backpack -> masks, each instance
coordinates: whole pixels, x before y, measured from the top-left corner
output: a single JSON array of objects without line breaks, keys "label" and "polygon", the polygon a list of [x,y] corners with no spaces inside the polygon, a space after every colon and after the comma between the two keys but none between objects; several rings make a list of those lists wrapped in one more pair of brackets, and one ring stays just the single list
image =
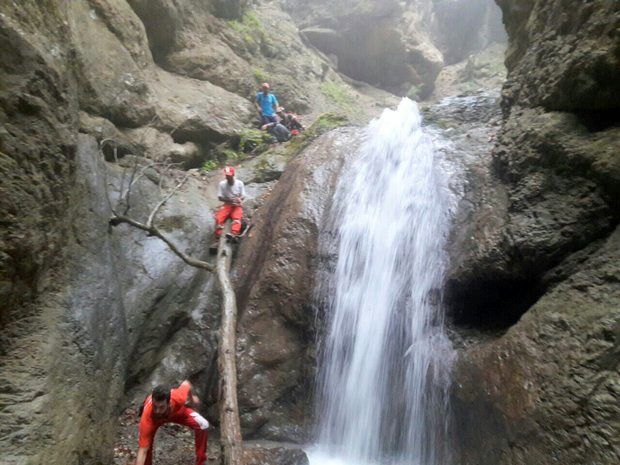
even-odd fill
[{"label": "backpack", "polygon": [[270,128],[269,132],[277,138],[278,142],[283,142],[288,141],[291,137],[291,133],[283,124],[277,123]]}]

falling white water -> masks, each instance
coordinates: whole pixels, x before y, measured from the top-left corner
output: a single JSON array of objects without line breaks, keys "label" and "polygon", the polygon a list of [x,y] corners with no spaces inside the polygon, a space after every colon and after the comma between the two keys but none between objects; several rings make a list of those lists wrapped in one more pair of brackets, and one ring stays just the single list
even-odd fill
[{"label": "falling white water", "polygon": [[444,332],[440,298],[446,261],[444,247],[449,227],[451,196],[448,188],[449,176],[435,154],[433,140],[421,126],[421,118],[417,104],[404,98],[396,111],[387,110],[368,126],[361,151],[350,163],[337,188],[331,222],[322,235],[322,247],[337,254],[335,269],[324,274],[319,293],[326,309],[325,334],[320,346],[319,373],[318,444],[309,454],[312,465],[356,465],[377,464],[446,465],[449,454],[445,438],[448,419],[446,401],[453,350]]}]

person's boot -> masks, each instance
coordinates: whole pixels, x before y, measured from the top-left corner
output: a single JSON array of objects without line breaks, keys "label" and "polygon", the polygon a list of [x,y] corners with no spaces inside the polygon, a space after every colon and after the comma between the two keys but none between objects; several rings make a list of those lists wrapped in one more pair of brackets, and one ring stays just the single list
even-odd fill
[{"label": "person's boot", "polygon": [[210,254],[216,254],[218,250],[219,246],[219,239],[217,239],[210,245],[209,250]]},{"label": "person's boot", "polygon": [[226,233],[226,238],[228,242],[234,244],[238,243],[239,237],[238,235],[230,233]]}]

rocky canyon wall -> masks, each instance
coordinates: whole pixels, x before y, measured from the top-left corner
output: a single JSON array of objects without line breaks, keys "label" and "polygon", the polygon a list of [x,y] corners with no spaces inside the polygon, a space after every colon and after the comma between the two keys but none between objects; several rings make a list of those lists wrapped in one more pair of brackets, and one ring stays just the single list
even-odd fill
[{"label": "rocky canyon wall", "polygon": [[492,43],[505,41],[505,33],[501,24],[499,10],[492,0],[450,0],[437,2],[426,0],[412,0],[404,2],[393,0],[352,0],[333,2],[324,1],[308,2],[297,0],[285,0],[285,5],[299,25],[303,36],[308,42],[329,56],[336,68],[351,78],[383,88],[402,96],[408,95],[415,99],[426,98],[431,95],[437,75],[445,65],[451,65],[464,60],[471,54],[482,50]]},{"label": "rocky canyon wall", "polygon": [[488,160],[489,178],[465,194],[476,197],[465,227],[454,241],[455,261],[448,288],[454,319],[465,335],[455,374],[455,437],[459,445],[458,456],[461,463],[482,464],[534,463],[611,464],[620,460],[619,364],[620,336],[620,280],[618,238],[620,167],[620,130],[617,123],[618,99],[619,36],[620,10],[614,1],[576,2],[498,1],[509,36],[508,73],[502,100],[504,117],[492,158]]},{"label": "rocky canyon wall", "polygon": [[[214,331],[218,328],[218,310],[209,276],[183,265],[157,240],[124,228],[109,230],[105,190],[115,191],[123,178],[121,164],[131,171],[133,161],[171,161],[190,169],[216,157],[218,149],[238,142],[241,132],[252,126],[251,94],[259,81],[271,78],[270,72],[289,87],[278,94],[284,103],[303,108],[312,99],[315,112],[339,108],[339,104],[319,90],[324,81],[339,86],[342,82],[319,55],[303,46],[293,23],[285,13],[273,12],[282,27],[275,31],[260,4],[249,16],[243,2],[149,2],[114,0],[1,2],[0,6],[0,218],[0,318],[2,329],[0,337],[0,446],[3,463],[110,463],[119,409],[129,400],[139,400],[151,383],[192,378],[203,392],[213,378]],[[161,213],[161,225],[184,250],[202,257],[211,238],[216,177],[191,176],[185,188]],[[176,180],[151,170],[135,187],[133,213],[142,218],[159,197],[159,178],[168,187]],[[106,137],[120,141],[117,164],[109,151],[100,154],[97,144]],[[261,189],[250,187],[250,198]]]},{"label": "rocky canyon wall", "polygon": [[[284,106],[312,115],[336,109],[362,121],[367,101],[334,70],[403,94],[429,95],[439,70],[502,37],[490,1],[471,0],[460,29],[447,29],[465,1],[345,1],[328,10],[321,1],[78,0],[0,2],[0,282],[0,450],[6,463],[58,464],[109,463],[121,399],[139,400],[151,383],[189,377],[206,391],[211,381],[218,311],[209,275],[187,268],[155,239],[122,227],[110,232],[105,191],[122,182],[122,167],[141,160],[172,160],[190,168],[220,157],[254,121],[251,97],[258,83],[269,80]],[[447,298],[461,355],[454,372],[454,445],[461,464],[617,463],[620,325],[618,203],[620,169],[618,155],[618,10],[616,1],[498,1],[510,40],[501,125],[495,95],[478,94],[448,101],[427,113],[428,120],[451,133],[456,156],[463,157],[466,177],[454,235]],[[250,198],[268,199],[256,213],[254,234],[241,245],[234,272],[239,298],[239,398],[246,437],[304,441],[309,435],[315,335],[312,289],[317,262],[316,237],[344,156],[353,151],[360,131],[344,128],[321,137],[296,158],[278,182],[249,183]],[[162,226],[187,250],[201,257],[209,242],[217,175],[192,176],[178,198],[162,211]],[[159,195],[156,172],[136,185],[135,215],[143,215]],[[120,141],[119,162],[99,152],[97,143],[108,136]],[[338,46],[357,44],[354,55]],[[259,180],[249,171],[240,173],[247,180]]]}]

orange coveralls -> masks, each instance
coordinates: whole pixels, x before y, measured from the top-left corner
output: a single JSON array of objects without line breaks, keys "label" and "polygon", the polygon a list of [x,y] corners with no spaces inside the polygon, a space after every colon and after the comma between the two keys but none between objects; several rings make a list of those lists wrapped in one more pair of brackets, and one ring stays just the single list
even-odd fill
[{"label": "orange coveralls", "polygon": [[223,204],[217,211],[215,216],[216,224],[215,233],[216,237],[220,236],[222,232],[224,223],[228,218],[232,218],[231,232],[236,235],[240,234],[242,225],[241,221],[243,215],[243,211],[241,206],[229,204]]},{"label": "orange coveralls", "polygon": [[167,415],[162,418],[152,418],[152,396],[149,395],[144,402],[144,407],[139,426],[139,448],[149,447],[145,463],[145,465],[152,465],[152,456],[154,441],[154,437],[157,430],[161,425],[171,422],[187,426],[194,430],[195,436],[195,446],[196,458],[195,465],[204,465],[207,458],[206,454],[208,435],[207,429],[209,425],[208,421],[197,412],[185,405],[187,400],[191,385],[185,381],[177,388],[171,390],[169,409]]}]

